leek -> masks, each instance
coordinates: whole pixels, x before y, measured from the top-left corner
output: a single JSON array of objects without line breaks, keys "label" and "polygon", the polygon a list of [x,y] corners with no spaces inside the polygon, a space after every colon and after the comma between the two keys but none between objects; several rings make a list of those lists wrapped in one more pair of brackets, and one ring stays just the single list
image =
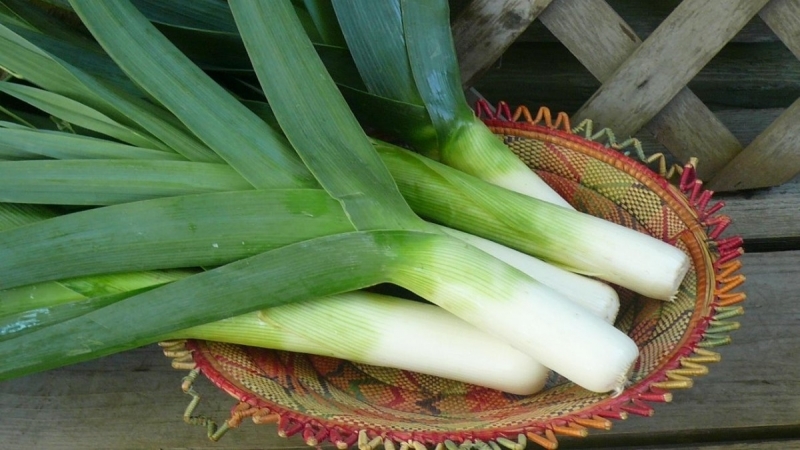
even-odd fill
[{"label": "leek", "polygon": [[[417,219],[400,195],[387,170],[364,135],[354,131],[360,128],[340,97],[322,95],[337,89],[314,52],[288,2],[231,1],[231,7],[260,82],[287,137],[324,189],[341,202],[356,229],[375,229],[382,226],[400,226],[407,230],[432,230]],[[404,249],[415,261],[433,269],[430,274],[408,265],[390,274],[388,281],[407,288],[472,324],[484,324],[488,331],[588,389],[604,391],[620,388],[625,383],[627,372],[639,354],[634,342],[626,335],[517,270],[470,247],[457,246],[452,238],[439,241],[442,235],[436,235],[435,245],[412,246]],[[584,345],[565,336],[566,347],[575,350],[583,368],[564,364],[553,357],[557,352],[547,351],[547,332],[571,327],[576,324],[591,330],[597,327],[597,339],[618,349],[606,359],[584,350],[592,345]],[[555,328],[501,324],[498,313],[516,311],[523,316],[540,314],[558,324]],[[278,81],[291,78],[296,72],[319,78],[319,84],[306,86]],[[310,110],[322,105],[330,117],[300,118],[295,109]],[[479,274],[467,269],[466,257],[485,263],[484,271]],[[358,161],[372,169],[366,176],[358,173],[362,167]],[[456,263],[452,264],[434,264],[433,257]],[[374,192],[377,199],[364,199],[364,193]],[[592,375],[581,371],[591,367]],[[488,292],[487,286],[494,286],[492,294]],[[379,197],[381,205],[374,203]]]},{"label": "leek", "polygon": [[587,214],[569,210],[479,181],[463,173],[418,155],[384,143],[376,143],[376,147],[383,157],[405,198],[418,214],[440,224],[489,239],[572,271],[604,280],[625,287],[654,299],[669,300],[673,298],[690,267],[689,258],[680,249],[645,234]]},{"label": "leek", "polygon": [[452,379],[521,395],[534,393],[543,387],[549,371],[526,355],[435,306],[362,291],[356,291],[329,297],[270,308],[179,331],[169,337],[176,339],[193,338],[307,353],[344,359],[360,363],[403,369]]},{"label": "leek", "polygon": [[0,160],[53,158],[54,159],[120,159],[143,160],[184,160],[181,156],[172,152],[147,149],[69,133],[29,129],[22,129],[0,128]]},{"label": "leek", "polygon": [[[27,305],[24,310],[8,314],[0,314],[0,341],[11,340],[45,327],[51,326],[88,313],[121,300],[145,291],[151,287],[132,289],[122,292],[89,298],[77,299],[68,299],[63,294],[59,297],[52,292],[48,292],[43,289],[38,295],[47,298],[47,304],[40,307],[34,307]],[[63,303],[58,303],[59,299]]]},{"label": "leek", "polygon": [[479,249],[484,251],[529,275],[546,286],[551,288],[610,323],[614,323],[620,306],[618,296],[615,290],[606,284],[578,274],[568,271],[487,239],[446,227],[440,227],[443,231]]},{"label": "leek", "polygon": [[[446,164],[494,184],[568,208],[573,208],[536,175],[518,158],[474,115],[463,93],[449,25],[449,14],[447,1],[407,0],[394,0],[381,2],[340,0],[334,0],[335,10],[348,45],[364,82],[370,93],[393,100],[424,106],[427,111],[429,123],[418,123],[414,126],[420,130],[432,126],[436,131],[436,139],[430,139],[427,133],[414,133],[404,136],[417,150]],[[387,110],[381,114],[391,116],[393,111]],[[395,120],[407,121],[407,116]]]},{"label": "leek", "polygon": [[[314,223],[312,219],[323,220],[322,212],[332,213],[337,207],[321,190],[309,189],[209,194],[205,197],[158,199],[179,194],[199,194],[210,191],[240,190],[248,188],[247,182],[225,165],[169,161],[48,160],[0,162],[0,173],[8,174],[0,179],[4,200],[56,204],[103,205],[148,198],[154,198],[150,203],[125,203],[111,208],[80,213],[88,220],[105,225],[94,227],[97,233],[104,229],[104,240],[122,245],[132,254],[113,257],[118,270],[164,268],[133,265],[148,247],[168,249],[160,237],[163,230],[178,230],[182,225],[165,222],[171,217],[193,223],[193,250],[189,253],[188,240],[180,236],[178,249],[187,256],[206,250],[210,259],[180,260],[167,255],[157,258],[147,257],[151,264],[162,264],[163,258],[173,258],[174,264],[221,264],[270,248],[262,246],[266,237],[257,231],[245,231],[251,220],[272,224],[280,217],[269,213],[292,206],[309,214],[290,219],[295,223]],[[432,221],[486,238],[568,269],[612,282],[657,299],[668,300],[674,295],[688,268],[688,257],[678,249],[641,233],[580,213],[559,208],[497,188],[415,154],[387,144],[376,145],[405,198],[417,212]],[[97,239],[101,236],[64,231],[77,228],[79,215],[38,225],[28,231],[10,231],[0,235],[0,267],[7,275],[0,283],[4,287],[35,281],[37,276],[80,276],[98,272],[79,272],[83,259],[101,261],[112,248],[94,250],[88,238]],[[57,264],[42,264],[44,260],[53,261],[53,256],[30,250],[37,241],[64,247],[57,257],[65,262]],[[210,220],[231,238],[221,239],[206,233]],[[205,212],[203,201],[223,202],[212,216]],[[341,230],[347,229],[347,217],[327,215],[325,220],[336,220]],[[165,215],[170,208],[179,208],[185,215]],[[113,236],[124,230],[131,230],[126,239]],[[96,270],[106,271],[109,265],[99,263]],[[28,277],[13,282],[15,273]],[[265,209],[252,211],[260,201]],[[148,241],[135,245],[148,235]]]}]

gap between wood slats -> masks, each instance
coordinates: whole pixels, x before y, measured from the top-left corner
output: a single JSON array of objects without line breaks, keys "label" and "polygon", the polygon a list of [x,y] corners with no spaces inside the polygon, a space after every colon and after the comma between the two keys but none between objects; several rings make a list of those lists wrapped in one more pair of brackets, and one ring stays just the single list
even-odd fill
[{"label": "gap between wood slats", "polygon": [[[606,82],[641,45],[641,41],[618,14],[603,0],[578,2],[560,1],[553,4],[540,16],[540,20],[544,23],[599,81]],[[707,177],[714,173],[737,154],[742,147],[734,136],[700,100],[687,88],[683,88],[646,126],[647,130],[680,161],[685,161],[694,156],[704,162],[698,168],[699,177]],[[600,117],[600,121],[622,136],[629,134],[610,123],[605,123]],[[581,116],[579,111],[577,119],[584,117],[598,120],[590,113]]]},{"label": "gap between wood slats", "polygon": [[[712,189],[721,191],[757,188],[781,184],[789,180],[800,171],[800,99],[799,99],[743,151],[734,159],[716,174],[709,184]],[[800,60],[800,0],[772,0],[760,13],[761,17],[792,52]]]}]

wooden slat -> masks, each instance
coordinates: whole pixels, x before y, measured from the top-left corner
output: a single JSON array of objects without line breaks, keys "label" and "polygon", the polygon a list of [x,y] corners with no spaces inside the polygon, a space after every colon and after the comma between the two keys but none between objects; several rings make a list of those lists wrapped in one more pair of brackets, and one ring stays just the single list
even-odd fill
[{"label": "wooden slat", "polygon": [[[800,449],[800,438],[796,439],[773,439],[765,437],[766,440],[757,440],[741,442],[713,443],[705,443],[694,441],[689,441],[682,443],[667,445],[649,445],[645,447],[635,444],[631,445],[619,446],[615,445],[612,450],[641,450],[644,448],[647,450],[777,450]],[[586,450],[609,450],[608,446],[586,446],[587,443],[577,440],[562,440],[559,450],[581,449]],[[535,447],[529,447],[529,450],[540,450]]]},{"label": "wooden slat", "polygon": [[[693,448],[696,450],[785,450],[791,448],[800,448],[800,439],[784,440],[783,439],[777,440],[772,441],[752,442],[731,443],[719,445],[698,445]],[[686,445],[681,445],[680,447],[674,446],[665,447],[661,446],[648,448],[648,450],[686,450]]]},{"label": "wooden slat", "polygon": [[761,9],[767,0],[733,0],[725,2],[709,2],[705,0],[684,0],[674,11],[603,85],[576,114],[577,119],[591,118],[604,125],[616,130],[621,135],[631,135],[653,118],[752,17]]},{"label": "wooden slat", "polygon": [[773,186],[781,184],[793,178],[800,170],[800,111],[800,98],[744,150],[711,179],[709,186],[712,190],[723,191],[740,190]]},{"label": "wooden slat", "polygon": [[[714,112],[721,108],[740,108],[754,110],[766,108],[787,108],[800,94],[800,63],[782,42],[758,44],[727,44],[693,79],[687,86]],[[573,114],[602,84],[561,44],[516,44],[510,47],[503,57],[501,62],[495,66],[476,84],[476,88],[488,98],[537,106],[545,104]]]},{"label": "wooden slat", "polygon": [[[623,17],[640,38],[647,38],[682,0],[605,0],[619,15]],[[757,15],[741,29],[730,42],[751,43],[777,42],[778,38]],[[551,43],[560,41],[544,26],[537,20],[517,39],[517,43]],[[454,17],[469,4],[470,0],[449,0]]]},{"label": "wooden slat", "polygon": [[[737,443],[717,444],[712,444],[708,445],[700,444],[693,444],[692,448],[695,450],[782,450],[800,448],[800,439],[782,440]],[[686,444],[681,446],[664,446],[648,447],[648,450],[687,450]]]},{"label": "wooden slat", "polygon": [[[737,140],[745,145],[751,142],[766,128],[778,118],[785,109],[777,108],[755,110],[734,108],[735,109],[727,109],[713,110],[714,114],[734,135]],[[678,162],[657,139],[645,129],[634,135],[641,143],[645,154],[649,156],[659,152],[664,153],[670,166]],[[698,163],[702,167],[703,161]]]},{"label": "wooden slat", "polygon": [[641,44],[641,40],[622,18],[603,0],[587,0],[576,2],[558,0],[540,15],[540,20],[599,81],[608,80],[614,72]]},{"label": "wooden slat", "polygon": [[733,193],[715,196],[716,200],[724,200],[726,207],[721,211],[732,219],[732,223],[729,228],[731,233],[742,236],[747,241],[758,241],[763,242],[768,240],[783,241],[800,238],[800,177],[790,182],[762,191],[743,193]]},{"label": "wooden slat", "polygon": [[[161,448],[226,449],[259,448],[281,449],[308,448],[297,438],[287,441],[276,436],[274,426],[256,426],[248,421],[216,443],[208,442],[203,429],[182,424],[181,415],[189,399],[178,389],[183,372],[170,370],[169,363],[153,346],[87,363],[0,383],[0,445],[4,450],[53,449],[106,449]],[[675,392],[673,403],[656,405],[653,418],[633,417],[615,424],[611,432],[594,431],[581,446],[614,448],[651,438],[664,445],[691,441],[692,436],[702,436],[704,440],[730,441],[732,435],[741,440],[741,430],[800,427],[800,334],[796,332],[800,317],[800,251],[745,255],[743,272],[748,279],[744,289],[748,296],[745,315],[740,318],[742,329],[733,332],[733,345],[717,348],[724,360],[711,366],[709,375],[696,379],[694,389]],[[202,380],[196,386],[203,395],[198,412],[217,419],[225,418],[234,401]]]},{"label": "wooden slat", "polygon": [[[640,38],[648,37],[682,0],[605,0],[627,22]],[[762,20],[756,16],[741,29],[731,41],[745,43],[776,42],[778,38]],[[558,39],[539,22],[534,22],[520,37],[516,42],[558,42]]]},{"label": "wooden slat", "polygon": [[[711,188],[722,191],[754,188],[778,185],[789,180],[800,171],[800,98],[789,109],[740,154],[720,171],[710,182]],[[772,0],[760,13],[761,17],[792,52],[800,60],[800,0]]]},{"label": "wooden slat", "polygon": [[[182,415],[191,398],[180,391],[181,378],[186,372],[172,369],[169,362],[154,345],[101,359],[0,384],[0,448],[7,450],[47,449],[52,450],[184,448],[226,450],[249,448],[308,448],[300,439],[288,440],[277,437],[274,426],[257,426],[246,421],[240,429],[231,431],[218,443],[210,442],[204,428],[183,424]],[[203,397],[196,413],[224,421],[235,401],[201,377],[195,387]]]},{"label": "wooden slat", "polygon": [[469,88],[503,53],[550,3],[553,0],[473,0],[461,11],[452,25],[452,30],[464,88]]},{"label": "wooden slat", "polygon": [[698,97],[687,88],[684,88],[644,127],[680,161],[686,162],[693,157],[699,158],[698,175],[702,180],[710,178],[742,151],[742,146],[731,131],[706,107]]},{"label": "wooden slat", "polygon": [[778,37],[792,52],[800,60],[800,1],[794,0],[771,0],[759,13],[759,15]]},{"label": "wooden slat", "polygon": [[[552,5],[539,18],[601,83],[607,81],[625,61],[641,44],[639,38],[605,1],[600,0],[578,2],[560,1]],[[741,145],[734,136],[702,102],[699,98],[687,88],[683,88],[646,126],[647,130],[680,161],[687,161],[692,157],[698,157],[702,162],[697,169],[701,178],[710,177],[741,151]],[[626,134],[612,126],[616,133]]]}]

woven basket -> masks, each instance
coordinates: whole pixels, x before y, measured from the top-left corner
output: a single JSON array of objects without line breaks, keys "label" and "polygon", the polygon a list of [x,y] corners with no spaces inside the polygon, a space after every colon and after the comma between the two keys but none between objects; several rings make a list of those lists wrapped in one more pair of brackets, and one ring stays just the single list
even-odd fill
[{"label": "woven basket", "polygon": [[568,117],[559,113],[554,123],[548,109],[541,109],[535,119],[524,106],[513,112],[503,103],[493,113],[486,103],[478,103],[478,113],[520,158],[578,209],[649,234],[677,246],[690,256],[692,266],[673,302],[658,302],[619,288],[621,307],[616,326],[630,335],[641,349],[628,386],[620,396],[592,393],[554,375],[545,390],[534,395],[520,396],[406,371],[368,366],[331,358],[259,349],[206,341],[164,342],[166,353],[175,358],[174,365],[193,369],[184,380],[184,390],[196,396],[190,383],[201,373],[240,402],[233,410],[231,418],[217,428],[208,420],[191,416],[195,400],[184,417],[190,422],[209,426],[209,434],[214,440],[249,416],[257,423],[276,423],[280,436],[299,434],[311,446],[329,442],[342,449],[358,444],[360,448],[422,446],[469,447],[522,449],[529,440],[547,448],[556,448],[558,435],[585,436],[589,428],[610,429],[612,419],[623,419],[629,414],[652,415],[651,403],[671,400],[670,390],[692,387],[692,376],[707,373],[706,363],[718,361],[719,355],[707,349],[728,342],[728,332],[739,327],[728,319],[742,313],[743,293],[733,292],[745,278],[735,273],[740,269],[741,238],[719,239],[729,220],[717,213],[722,204],[710,204],[711,193],[695,178],[693,164],[683,167],[677,187],[667,181],[663,160],[660,175],[623,153],[625,148],[636,150],[636,141],[617,144],[608,129],[593,135],[590,122],[571,130]]}]

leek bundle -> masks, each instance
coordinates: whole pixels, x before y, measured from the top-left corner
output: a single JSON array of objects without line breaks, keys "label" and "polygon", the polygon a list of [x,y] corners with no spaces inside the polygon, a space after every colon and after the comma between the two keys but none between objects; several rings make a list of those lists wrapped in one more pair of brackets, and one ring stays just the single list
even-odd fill
[{"label": "leek bundle", "polygon": [[[0,16],[0,65],[36,87],[5,81],[0,90],[57,118],[61,130],[32,122],[11,110],[0,132],[0,161],[0,202],[81,205],[87,208],[0,231],[0,305],[17,289],[82,277],[87,280],[113,273],[190,269],[181,278],[85,299],[92,305],[65,312],[61,319],[0,339],[0,380],[52,368],[179,336],[182,330],[193,330],[191,337],[214,339],[210,325],[311,299],[330,298],[385,282],[405,287],[535,362],[600,393],[621,388],[637,354],[636,344],[609,323],[613,305],[592,312],[530,276],[531,271],[505,257],[496,258],[479,249],[492,250],[472,238],[456,237],[419,217],[469,232],[566,267],[669,299],[688,267],[685,255],[673,247],[627,229],[503,189],[419,155],[367,138],[318,56],[291,2],[230,1],[234,20],[269,104],[266,122],[192,63],[129,2],[69,1],[103,49],[65,29],[60,47],[48,45],[48,36],[31,24]],[[633,242],[630,255],[614,256],[626,242]],[[91,65],[79,55],[91,49]]]}]

